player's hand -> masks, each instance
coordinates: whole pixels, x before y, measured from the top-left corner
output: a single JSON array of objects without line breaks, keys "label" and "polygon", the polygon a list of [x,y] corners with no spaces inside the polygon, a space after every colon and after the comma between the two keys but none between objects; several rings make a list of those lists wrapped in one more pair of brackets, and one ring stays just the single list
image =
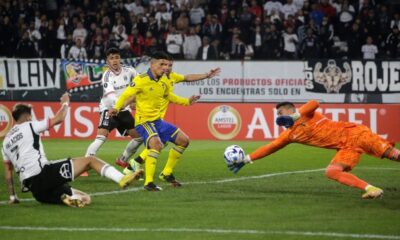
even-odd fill
[{"label": "player's hand", "polygon": [[8,204],[16,204],[20,203],[20,201],[16,195],[11,195],[9,198]]},{"label": "player's hand", "polygon": [[276,123],[277,125],[286,127],[287,128],[292,127],[294,123],[294,119],[290,116],[279,116],[278,118],[277,116]]},{"label": "player's hand", "polygon": [[227,165],[229,170],[236,174],[239,170],[247,164],[251,164],[254,162],[250,159],[249,155],[246,155],[245,158],[234,163]]},{"label": "player's hand", "polygon": [[67,92],[65,93],[61,96],[60,101],[62,105],[65,104],[69,104],[70,100],[69,92],[68,94]]},{"label": "player's hand", "polygon": [[200,98],[202,96],[198,95],[193,95],[189,98],[189,102],[191,106],[192,105],[197,102]]},{"label": "player's hand", "polygon": [[236,174],[241,168],[245,166],[245,163],[243,162],[235,162],[237,163],[230,164],[228,165],[228,169],[234,173]]},{"label": "player's hand", "polygon": [[211,69],[207,74],[207,78],[211,78],[218,75],[221,71],[221,69],[219,68],[214,68],[216,69]]},{"label": "player's hand", "polygon": [[107,115],[110,117],[113,117],[117,115],[118,114],[118,110],[117,110],[113,108],[109,109],[108,109]]}]

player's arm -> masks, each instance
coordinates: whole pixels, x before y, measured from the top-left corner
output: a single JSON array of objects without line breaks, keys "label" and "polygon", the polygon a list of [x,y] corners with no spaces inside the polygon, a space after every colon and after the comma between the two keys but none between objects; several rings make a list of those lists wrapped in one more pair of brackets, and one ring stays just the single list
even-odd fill
[{"label": "player's arm", "polygon": [[14,186],[13,177],[13,166],[10,160],[6,160],[9,159],[5,154],[3,150],[2,150],[4,169],[5,182],[6,182],[9,195],[9,204],[19,203],[19,200],[16,194]]},{"label": "player's arm", "polygon": [[185,98],[177,95],[172,92],[170,92],[167,97],[168,100],[172,103],[174,103],[180,105],[188,106],[193,104],[199,100],[200,98],[200,96],[198,95],[194,95],[189,98]]},{"label": "player's arm", "polygon": [[229,171],[230,169],[233,173],[237,173],[242,167],[249,163],[253,163],[255,161],[271,154],[286,146],[286,145],[290,143],[288,139],[288,133],[284,131],[277,139],[270,143],[266,145],[259,148],[250,154],[246,155],[244,159],[242,161],[238,161],[230,165],[228,165]]},{"label": "player's arm", "polygon": [[253,162],[257,160],[265,157],[275,152],[289,144],[290,142],[288,138],[287,134],[284,133],[277,138],[277,139],[266,145],[259,148],[246,156],[247,160]]},{"label": "player's arm", "polygon": [[319,106],[319,102],[315,100],[312,100],[308,102],[301,107],[300,106],[299,112],[300,116],[308,116],[313,115],[315,111]]},{"label": "player's arm", "polygon": [[139,89],[135,84],[135,79],[137,79],[137,77],[135,77],[132,81],[130,85],[124,90],[117,100],[113,108],[111,109],[109,109],[108,114],[112,116],[113,116],[117,115],[119,111],[128,105],[128,101],[132,100],[132,96],[133,97],[138,93]]},{"label": "player's arm", "polygon": [[205,73],[201,74],[189,74],[184,76],[184,81],[190,82],[193,81],[197,81],[202,80],[216,76],[220,73],[221,69],[219,68],[214,68],[216,69],[212,69]]},{"label": "player's arm", "polygon": [[286,127],[287,128],[291,127],[295,122],[297,120],[301,117],[304,116],[308,117],[312,117],[315,111],[319,106],[319,102],[315,100],[312,100],[300,107],[299,111],[294,113],[290,115],[285,115],[277,117],[276,122],[277,125]]},{"label": "player's arm", "polygon": [[[56,113],[54,117],[50,118],[48,126],[48,128],[43,130],[43,131],[49,129],[58,124],[59,124],[64,121],[65,118],[67,114],[70,100],[69,94],[68,93],[65,93],[61,96],[60,100],[61,106],[57,113]],[[43,132],[42,131],[38,131],[41,132]]]}]

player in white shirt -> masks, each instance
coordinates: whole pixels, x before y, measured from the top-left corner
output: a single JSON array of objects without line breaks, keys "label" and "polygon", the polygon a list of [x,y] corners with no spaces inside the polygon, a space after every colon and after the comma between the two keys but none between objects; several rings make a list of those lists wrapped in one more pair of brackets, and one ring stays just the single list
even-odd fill
[{"label": "player in white shirt", "polygon": [[40,121],[32,120],[32,108],[30,105],[20,104],[15,105],[12,111],[12,115],[15,121],[15,125],[10,130],[7,134],[3,142],[2,153],[5,172],[5,178],[10,196],[9,204],[20,203],[15,191],[13,181],[13,168],[19,176],[23,192],[31,191],[36,200],[43,203],[59,204],[63,203],[72,207],[83,207],[91,202],[91,197],[86,193],[72,188],[66,183],[72,181],[84,171],[89,169],[93,169],[101,175],[114,181],[124,188],[130,184],[136,177],[138,173],[129,174],[125,176],[113,167],[101,160],[94,157],[87,157],[67,158],[56,161],[49,161],[46,157],[41,140],[40,134],[63,121],[68,111],[69,100],[69,96],[66,92],[61,98],[61,107],[54,117],[49,119],[45,119]]},{"label": "player in white shirt", "polygon": [[373,38],[370,36],[368,36],[367,39],[366,44],[363,45],[361,49],[361,50],[363,54],[363,59],[375,59],[375,55],[378,53],[378,49],[376,45],[373,44]]},{"label": "player in white shirt", "polygon": [[109,48],[106,53],[107,62],[109,69],[105,71],[102,78],[103,92],[103,96],[100,102],[100,119],[96,139],[89,146],[85,156],[95,156],[99,149],[106,140],[109,134],[113,129],[117,128],[117,129],[121,135],[128,135],[132,137],[132,139],[127,145],[123,153],[116,161],[117,164],[124,168],[128,166],[127,160],[138,148],[143,141],[140,136],[135,130],[134,119],[129,109],[129,105],[116,116],[114,117],[108,117],[108,109],[113,108],[116,101],[121,94],[130,83],[133,78],[139,73],[132,67],[121,66],[120,51],[116,48]]}]

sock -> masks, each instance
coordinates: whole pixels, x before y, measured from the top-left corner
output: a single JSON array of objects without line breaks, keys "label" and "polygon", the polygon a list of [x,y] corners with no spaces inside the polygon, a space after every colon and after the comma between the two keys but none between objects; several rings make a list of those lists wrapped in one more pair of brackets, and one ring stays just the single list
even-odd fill
[{"label": "sock", "polygon": [[143,142],[142,138],[134,138],[128,143],[122,155],[119,159],[123,161],[124,162],[126,162],[132,154],[136,152],[139,147]]},{"label": "sock", "polygon": [[142,164],[144,164],[145,160],[146,159],[149,152],[150,151],[146,148],[134,159],[137,163]]},{"label": "sock", "polygon": [[174,146],[176,147],[171,148],[169,152],[169,156],[166,164],[162,172],[164,175],[168,175],[172,174],[174,168],[177,162],[183,153],[185,151],[186,147],[178,146]]},{"label": "sock", "polygon": [[368,183],[349,173],[345,172],[344,172],[342,167],[337,165],[329,165],[327,169],[326,170],[326,176],[331,179],[335,180],[345,185],[365,190],[366,188],[369,184]]},{"label": "sock", "polygon": [[124,175],[115,168],[112,166],[108,164],[105,164],[101,169],[101,173],[100,171],[101,176],[105,177],[112,180],[117,183],[122,179]]},{"label": "sock", "polygon": [[397,148],[392,148],[387,157],[388,158],[395,161],[400,161],[400,150],[396,149]]},{"label": "sock", "polygon": [[85,157],[91,156],[95,156],[98,150],[103,144],[105,142],[107,138],[105,136],[101,135],[97,135],[95,140],[90,144],[85,155]]},{"label": "sock", "polygon": [[145,162],[145,181],[144,185],[146,185],[149,183],[154,181],[154,176],[156,168],[157,159],[159,155],[159,153],[158,151],[153,149],[149,149],[149,152]]}]

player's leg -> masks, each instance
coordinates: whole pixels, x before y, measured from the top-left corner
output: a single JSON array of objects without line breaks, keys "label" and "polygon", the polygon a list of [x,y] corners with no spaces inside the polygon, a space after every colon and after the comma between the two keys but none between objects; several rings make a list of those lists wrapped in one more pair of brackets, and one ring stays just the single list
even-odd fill
[{"label": "player's leg", "polygon": [[105,162],[104,161],[92,156],[88,157],[83,157],[75,158],[71,160],[74,178],[79,176],[82,172],[87,170],[92,169],[102,176],[107,178],[119,184],[120,188],[124,188],[134,181],[138,173],[133,173],[125,175],[120,172],[114,167]]},{"label": "player's leg", "polygon": [[128,166],[128,160],[132,154],[134,154],[143,142],[142,138],[139,134],[135,129],[134,123],[134,119],[130,112],[128,111],[123,111],[118,114],[117,118],[119,123],[118,130],[121,134],[125,135],[129,135],[132,138],[127,145],[124,150],[122,154],[116,160],[116,164],[117,164],[124,168]]},{"label": "player's leg", "polygon": [[175,143],[175,146],[170,149],[168,159],[164,168],[159,177],[162,180],[171,183],[174,187],[178,187],[182,185],[175,179],[173,172],[176,165],[178,161],[188,146],[190,142],[188,136],[184,132],[177,128],[173,125],[163,121],[161,124],[163,126],[160,135],[161,135],[161,139],[165,141],[169,141]]},{"label": "player's leg", "polygon": [[141,135],[144,141],[145,145],[148,150],[148,154],[146,158],[145,165],[145,177],[144,188],[149,191],[158,191],[162,189],[154,184],[154,177],[156,166],[157,160],[159,156],[160,152],[163,147],[163,145],[158,135],[158,133],[154,123],[150,122],[146,122],[137,126],[136,127],[137,132]]},{"label": "player's leg", "polygon": [[71,188],[73,195],[79,196],[82,201],[85,205],[87,205],[91,204],[92,201],[90,195],[80,190],[73,188]]},{"label": "player's leg", "polygon": [[359,161],[361,154],[360,152],[350,149],[340,149],[337,153],[326,170],[326,176],[331,179],[339,182],[342,184],[360,189],[367,192],[361,197],[366,198],[375,198],[380,196],[383,192],[382,190],[373,186],[369,184],[365,181],[348,172],[352,170],[356,165]]},{"label": "player's leg", "polygon": [[109,132],[116,126],[112,126],[115,124],[114,120],[107,115],[108,110],[106,110],[101,113],[97,133],[96,139],[90,144],[86,152],[85,156],[96,156],[97,152],[107,139]]}]

